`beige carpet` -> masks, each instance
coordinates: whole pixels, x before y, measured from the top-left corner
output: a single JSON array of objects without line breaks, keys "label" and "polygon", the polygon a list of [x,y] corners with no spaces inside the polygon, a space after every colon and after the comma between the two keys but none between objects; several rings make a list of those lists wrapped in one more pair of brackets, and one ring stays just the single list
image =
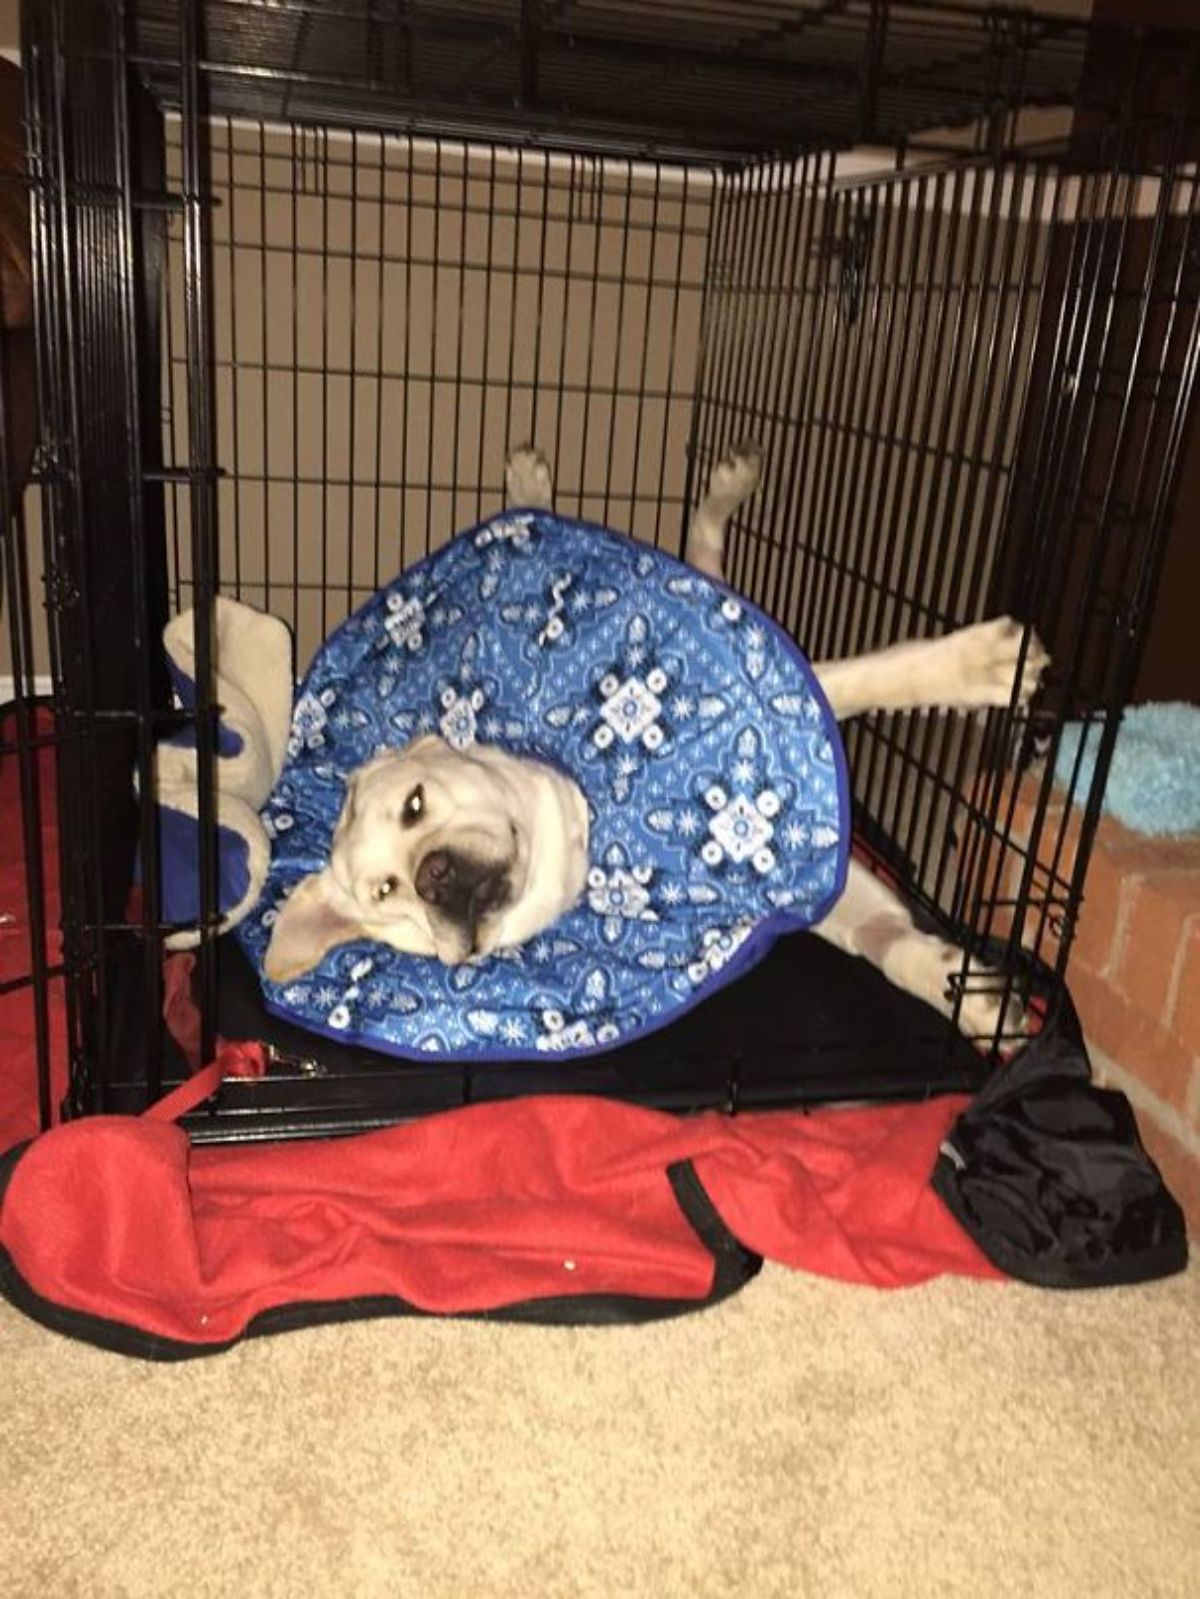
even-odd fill
[{"label": "beige carpet", "polygon": [[769,1269],[740,1296],[714,1311],[655,1328],[574,1332],[399,1320],[289,1334],[181,1367],[138,1364],[57,1338],[0,1306],[0,1588],[9,1597],[416,1596],[817,1596],[822,1599],[952,1595],[1116,1599],[1200,1594],[1200,1429],[1198,1425],[1200,1272],[1145,1288],[1071,1295],[948,1280],[889,1295]]}]

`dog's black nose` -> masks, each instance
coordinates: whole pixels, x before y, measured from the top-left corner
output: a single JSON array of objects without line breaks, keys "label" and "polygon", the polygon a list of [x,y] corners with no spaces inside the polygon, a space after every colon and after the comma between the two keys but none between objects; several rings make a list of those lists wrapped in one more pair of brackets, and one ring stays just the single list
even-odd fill
[{"label": "dog's black nose", "polygon": [[454,882],[455,875],[453,858],[448,850],[436,849],[427,853],[419,864],[415,878],[415,886],[419,897],[427,903],[437,904]]}]

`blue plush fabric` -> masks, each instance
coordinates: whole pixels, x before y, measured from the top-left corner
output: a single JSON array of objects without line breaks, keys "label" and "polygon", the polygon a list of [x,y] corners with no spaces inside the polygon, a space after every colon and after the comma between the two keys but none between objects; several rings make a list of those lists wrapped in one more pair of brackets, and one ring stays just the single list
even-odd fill
[{"label": "blue plush fabric", "polygon": [[[198,825],[196,817],[163,805],[158,810],[160,900],[162,920],[188,925],[198,923],[201,913],[198,864]],[[223,915],[239,904],[250,887],[247,841],[231,829],[217,826],[217,907]]]},{"label": "blue plush fabric", "polygon": [[289,1021],[400,1055],[442,1054],[471,1059],[593,1052],[661,1026],[760,959],[780,933],[819,920],[843,888],[851,832],[845,759],[835,723],[808,664],[794,643],[765,614],[671,557],[606,530],[541,511],[505,513],[460,536],[374,597],[325,643],[308,674],[296,704],[288,760],[263,817],[273,840],[272,869],[262,899],[237,934],[260,971],[277,904],[300,877],[325,865],[348,774],[381,749],[433,730],[460,748],[477,739],[555,763],[577,779],[591,811],[590,873],[583,900],[554,927],[526,945],[456,969],[364,941],[330,952],[316,972],[283,986],[263,981],[268,1006]]},{"label": "blue plush fabric", "polygon": [[[1130,829],[1149,835],[1164,836],[1200,831],[1200,706],[1181,702],[1159,702],[1127,708],[1117,733],[1102,808]],[[1055,767],[1055,778],[1065,786],[1071,781],[1076,759],[1080,757],[1075,793],[1083,797],[1090,789],[1100,741],[1100,726],[1074,722],[1064,728]]]},{"label": "blue plush fabric", "polygon": [[[201,913],[198,828],[196,816],[160,803],[158,813],[159,861],[159,915],[164,922],[186,925],[198,923]],[[217,826],[217,908],[223,916],[242,901],[250,886],[249,850],[245,839],[229,828]],[[194,681],[168,656],[167,665],[180,705],[187,711],[195,711],[196,697]],[[243,743],[237,732],[218,721],[215,753],[222,758],[239,754]],[[196,744],[195,728],[190,726],[163,741],[192,749]],[[135,861],[135,881],[143,882],[141,857]]]},{"label": "blue plush fabric", "polygon": [[[196,707],[196,691],[194,682],[168,654],[167,663],[168,671],[179,702],[186,711],[194,712]],[[216,732],[216,755],[229,759],[241,753],[243,742],[237,732],[219,720]],[[197,743],[195,727],[188,725],[168,737],[164,742],[186,748],[195,748]]]}]

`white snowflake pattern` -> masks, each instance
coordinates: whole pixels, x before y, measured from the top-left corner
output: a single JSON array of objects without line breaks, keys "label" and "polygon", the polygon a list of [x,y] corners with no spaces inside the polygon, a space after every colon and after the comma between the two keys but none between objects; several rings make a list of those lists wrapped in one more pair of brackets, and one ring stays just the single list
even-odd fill
[{"label": "white snowflake pattern", "polygon": [[462,693],[448,686],[441,694],[440,703],[443,713],[438,724],[443,736],[453,749],[463,750],[475,742],[477,726],[477,714],[485,704],[485,695],[478,689]]},{"label": "white snowflake pattern", "polygon": [[681,812],[676,823],[679,833],[685,838],[693,837],[699,832],[702,826],[702,818],[696,811],[691,809]]},{"label": "white snowflake pattern", "polygon": [[290,756],[296,756],[305,748],[313,750],[323,747],[325,742],[324,731],[328,723],[328,713],[337,700],[335,690],[326,688],[319,695],[310,691],[300,696],[295,705],[287,749]]},{"label": "white snowflake pattern", "polygon": [[512,1044],[517,1044],[523,1042],[525,1037],[525,1029],[523,1024],[518,1018],[508,1017],[501,1023],[500,1032],[505,1042]]},{"label": "white snowflake pattern", "polygon": [[515,548],[523,549],[529,545],[531,535],[530,526],[532,518],[528,516],[503,516],[495,519],[476,535],[475,543],[477,548],[484,548],[494,542],[508,541]]},{"label": "white snowflake pattern", "polygon": [[600,1024],[594,1031],[583,1017],[569,1022],[557,1011],[545,1011],[542,1018],[545,1031],[537,1036],[536,1046],[539,1051],[556,1053],[614,1042],[619,1035],[619,1029],[612,1022]]},{"label": "white snowflake pattern", "polygon": [[536,1041],[538,1051],[558,1053],[571,1049],[579,1049],[591,1046],[596,1042],[586,1021],[581,1020],[569,1025],[560,1021],[557,1027],[544,1019],[547,1031],[538,1035]]},{"label": "white snowflake pattern", "polygon": [[728,929],[711,928],[704,934],[701,954],[687,966],[687,976],[693,984],[698,985],[709,976],[724,967],[744,942],[755,925],[753,921],[745,920]]},{"label": "white snowflake pattern", "polygon": [[587,902],[597,914],[611,920],[621,918],[632,921],[645,918],[650,902],[648,887],[652,875],[650,867],[636,867],[631,872],[622,867],[615,867],[610,872],[601,867],[592,867],[587,876]]},{"label": "white snowflake pattern", "polygon": [[273,840],[291,830],[294,825],[294,816],[287,812],[279,811],[272,814],[264,813],[262,817],[263,826],[268,838]]},{"label": "white snowflake pattern", "polygon": [[612,686],[608,678],[602,686],[610,688],[601,711],[602,722],[626,744],[643,739],[656,727],[663,704],[646,682],[634,675],[618,686]]},{"label": "white snowflake pattern", "polygon": [[689,695],[679,694],[672,700],[670,708],[672,716],[679,721],[685,721],[695,714],[695,701]]},{"label": "white snowflake pattern", "polygon": [[[737,864],[751,858],[757,870],[771,870],[775,859],[766,848],[775,833],[772,823],[745,795],[739,794],[723,805],[709,821],[710,840],[705,846],[704,858],[708,864],[719,864],[723,853]],[[717,851],[712,848],[713,840],[718,847]]]},{"label": "white snowflake pattern", "polygon": [[550,604],[544,618],[544,624],[538,636],[539,645],[544,646],[548,643],[554,643],[562,637],[565,631],[565,625],[562,614],[567,607],[567,593],[573,583],[573,576],[568,573],[551,582],[550,596]]},{"label": "white snowflake pattern", "polygon": [[390,594],[387,598],[388,615],[385,620],[384,627],[396,648],[414,652],[420,649],[424,643],[425,609],[419,598]]}]

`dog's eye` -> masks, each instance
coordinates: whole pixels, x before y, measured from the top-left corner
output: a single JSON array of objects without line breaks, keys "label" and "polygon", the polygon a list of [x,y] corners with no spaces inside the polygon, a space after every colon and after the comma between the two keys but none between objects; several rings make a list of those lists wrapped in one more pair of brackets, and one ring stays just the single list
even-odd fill
[{"label": "dog's eye", "polygon": [[374,897],[377,902],[382,902],[395,893],[399,886],[399,879],[393,875],[389,875],[376,885],[374,891]]},{"label": "dog's eye", "polygon": [[425,799],[422,785],[417,785],[408,796],[404,803],[401,814],[401,825],[407,827],[414,825],[423,815],[425,807]]}]

